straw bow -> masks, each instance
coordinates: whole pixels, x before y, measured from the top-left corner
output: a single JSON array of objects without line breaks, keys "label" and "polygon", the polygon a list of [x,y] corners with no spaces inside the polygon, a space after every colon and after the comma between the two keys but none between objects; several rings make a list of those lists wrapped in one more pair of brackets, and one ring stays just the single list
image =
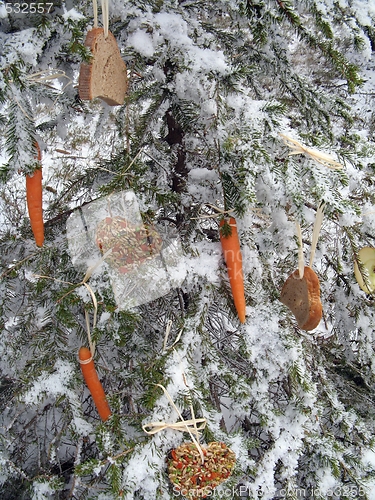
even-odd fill
[{"label": "straw bow", "polygon": [[206,425],[206,418],[195,418],[194,412],[191,404],[190,407],[193,419],[185,420],[176,406],[166,388],[160,384],[154,384],[161,388],[167,397],[169,401],[181,420],[180,422],[172,423],[161,422],[163,421],[149,423],[142,426],[145,433],[149,435],[153,435],[166,429],[171,429],[183,432],[188,432],[193,442],[199,451],[202,463],[204,463],[204,455],[201,447],[199,443],[200,431],[204,429]]}]

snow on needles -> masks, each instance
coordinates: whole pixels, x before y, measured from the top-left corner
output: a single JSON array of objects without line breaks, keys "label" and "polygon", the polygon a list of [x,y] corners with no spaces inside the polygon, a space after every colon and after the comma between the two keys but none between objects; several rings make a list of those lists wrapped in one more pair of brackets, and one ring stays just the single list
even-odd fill
[{"label": "snow on needles", "polygon": [[[166,12],[162,12],[157,14],[145,24],[145,29],[137,29],[129,35],[127,42],[134,50],[147,57],[153,56],[158,50],[162,49],[165,43],[175,50],[177,54],[184,58],[185,65],[189,67],[189,71],[206,73],[213,71],[224,75],[228,70],[228,66],[223,52],[200,47],[194,43],[189,35],[189,28],[187,22],[178,14]],[[148,24],[152,24],[155,29],[152,30],[152,34],[146,31]]]},{"label": "snow on needles", "polygon": [[81,404],[75,391],[70,388],[76,369],[73,364],[60,359],[55,362],[55,371],[51,373],[43,372],[38,379],[34,381],[33,386],[24,393],[22,399],[28,405],[32,405],[36,404],[47,397],[53,397],[66,396],[69,402],[74,414],[73,420],[77,433],[81,435],[88,435],[92,430],[92,425],[79,416],[79,412]]}]

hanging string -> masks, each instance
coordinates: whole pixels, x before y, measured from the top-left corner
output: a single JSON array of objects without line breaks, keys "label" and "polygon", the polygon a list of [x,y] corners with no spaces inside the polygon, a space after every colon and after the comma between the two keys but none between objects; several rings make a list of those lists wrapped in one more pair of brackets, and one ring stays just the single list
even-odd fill
[{"label": "hanging string", "polygon": [[74,289],[69,291],[60,298],[57,302],[60,302],[74,291],[78,287],[82,285],[86,286],[89,291],[92,298],[96,303],[96,298],[94,293],[91,287],[86,283],[91,276],[93,272],[112,252],[112,248],[110,248],[94,265],[88,268],[84,277],[82,281],[78,283],[73,283],[66,281],[57,279],[53,277],[42,275],[34,274],[33,276],[38,278],[47,279],[51,279],[57,282],[68,284],[74,286]]},{"label": "hanging string", "polygon": [[94,23],[94,28],[97,28],[98,26],[98,11],[97,0],[93,0],[93,5]]},{"label": "hanging string", "polygon": [[190,406],[193,418],[185,421],[182,415],[176,406],[166,388],[160,384],[154,384],[162,389],[170,403],[178,415],[181,420],[180,422],[172,423],[167,423],[162,421],[149,423],[142,426],[143,429],[146,434],[151,435],[155,434],[168,428],[183,432],[188,432],[193,442],[197,448],[201,458],[202,464],[204,463],[204,454],[198,440],[199,440],[200,435],[199,431],[204,429],[206,425],[206,418],[195,418],[193,409],[191,405]]},{"label": "hanging string", "polygon": [[[86,361],[88,362],[92,359],[94,358],[95,350],[95,342],[92,341],[91,334],[90,325],[89,314],[87,310],[85,310],[86,332],[87,330],[88,341],[91,354],[91,359]],[[93,329],[96,327],[98,306],[97,301],[95,294],[90,286],[86,283],[84,283],[84,284],[88,290],[91,296],[94,307],[93,325]]]},{"label": "hanging string", "polygon": [[302,234],[300,225],[296,220],[296,225],[298,241],[298,260],[299,278],[302,279],[304,275],[304,260],[303,247]]},{"label": "hanging string", "polygon": [[311,250],[309,267],[312,267],[318,240],[321,227],[323,218],[323,214],[325,206],[325,205],[324,201],[318,208],[317,210],[315,222],[313,232]]},{"label": "hanging string", "polygon": [[[190,409],[193,423],[196,435],[199,436],[197,425],[197,419],[195,418],[195,414],[192,402],[191,394],[190,389],[187,383],[185,374],[182,372],[183,381],[189,392],[188,396],[189,400]],[[198,442],[197,448],[201,457],[201,462],[203,466],[204,463],[204,454]]]},{"label": "hanging string", "polygon": [[109,0],[101,0],[102,8],[102,19],[104,31],[104,36],[106,40],[108,36],[109,26]]},{"label": "hanging string", "polygon": [[[190,389],[187,383],[185,374],[182,372],[183,381],[189,392],[189,404],[192,418],[185,421],[165,387],[160,384],[154,384],[162,388],[170,403],[175,410],[181,420],[180,422],[174,423],[167,423],[162,421],[158,422],[153,422],[143,425],[144,432],[150,435],[155,434],[168,428],[179,431],[184,432],[188,431],[192,440],[200,455],[202,466],[204,463],[204,453],[199,443],[200,433],[199,431],[204,429],[206,425],[206,418],[196,418],[190,393]],[[172,325],[172,321],[168,319],[163,346],[163,351],[173,348],[180,339],[183,329],[182,328],[173,344],[167,348],[167,343]]]},{"label": "hanging string", "polygon": [[[91,356],[87,360],[83,360],[79,359],[79,363],[82,364],[88,364],[93,360],[95,353],[95,348],[96,344],[92,341],[91,334],[90,325],[89,314],[87,310],[85,310],[86,331],[87,331],[88,340]],[[97,305],[97,303],[94,310],[94,314],[93,327],[94,329],[96,325]]]},{"label": "hanging string", "polygon": [[[316,249],[322,223],[325,204],[324,202],[318,207],[317,211],[314,226],[312,238],[311,250],[310,257],[309,266],[311,269],[314,260]],[[298,241],[298,262],[299,278],[302,279],[304,275],[304,259],[303,248],[302,233],[300,225],[296,220],[296,226]]]},{"label": "hanging string", "polygon": [[[101,0],[102,12],[102,21],[104,32],[104,36],[106,40],[108,36],[109,26],[109,0]],[[98,7],[97,0],[93,0],[93,4],[94,24],[94,28],[98,28]]]},{"label": "hanging string", "polygon": [[[80,286],[85,286],[89,293],[94,307],[93,324],[93,329],[96,327],[97,321],[98,304],[96,296],[92,288],[87,282],[90,278],[95,269],[111,254],[112,250],[113,249],[109,249],[94,265],[88,268],[85,275],[83,279],[80,283],[76,284],[57,279],[52,277],[40,275],[34,275],[35,277],[47,279],[52,279],[57,282],[68,283],[66,284],[74,285],[74,289],[71,290],[64,295],[59,300],[59,302],[71,293],[76,288]],[[89,359],[84,361],[80,360],[80,364],[87,364],[91,362],[94,356],[95,352],[95,342],[92,341],[90,324],[89,315],[87,310],[85,310],[85,316],[86,328],[91,356]]]},{"label": "hanging string", "polygon": [[25,104],[21,105],[20,101],[23,97],[22,93],[20,92],[18,88],[16,88],[14,84],[11,84],[10,89],[11,87],[12,94],[12,98],[16,103],[19,108],[23,114],[29,121],[33,122],[33,117],[31,113],[31,109],[27,110],[25,108],[26,104],[30,107],[28,102],[24,98],[24,103]]},{"label": "hanging string", "polygon": [[183,328],[180,330],[175,340],[171,346],[167,347],[167,343],[170,333],[172,325],[172,320],[168,320],[166,327],[164,340],[163,345],[163,352],[171,349],[178,343],[181,337],[183,330]]},{"label": "hanging string", "polygon": [[209,207],[215,211],[215,213],[211,214],[201,214],[197,217],[193,217],[191,218],[192,220],[204,218],[216,218],[220,216],[220,215],[225,216],[232,214],[235,210],[234,209],[224,210],[214,205],[209,203],[204,203],[200,209],[200,211],[202,210],[203,206]]}]

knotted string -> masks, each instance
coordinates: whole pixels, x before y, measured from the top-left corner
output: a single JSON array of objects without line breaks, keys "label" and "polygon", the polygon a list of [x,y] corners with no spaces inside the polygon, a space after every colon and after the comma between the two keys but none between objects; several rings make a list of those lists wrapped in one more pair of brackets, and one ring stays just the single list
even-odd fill
[{"label": "knotted string", "polygon": [[192,415],[192,419],[185,420],[176,406],[166,388],[160,384],[154,384],[162,389],[170,403],[182,421],[175,423],[167,423],[162,421],[158,422],[153,422],[143,425],[142,427],[145,433],[149,435],[153,435],[168,428],[171,429],[183,432],[188,432],[193,442],[197,448],[201,458],[202,464],[204,463],[204,456],[203,451],[198,441],[200,436],[199,431],[204,429],[206,425],[206,418],[195,418],[193,407],[190,405]]},{"label": "knotted string", "polygon": [[209,203],[205,203],[204,205],[214,210],[216,212],[213,214],[207,214],[201,215],[198,217],[194,217],[191,219],[208,218],[216,218],[221,215],[225,216],[230,214],[234,212],[234,209],[224,210],[214,205]]},{"label": "knotted string", "polygon": [[[96,328],[98,306],[97,299],[93,290],[87,282],[90,278],[95,269],[102,264],[105,259],[112,251],[112,249],[110,249],[104,253],[104,255],[93,265],[88,268],[85,275],[83,279],[80,283],[76,284],[74,289],[80,286],[85,286],[89,293],[94,307],[93,324],[93,328]],[[88,360],[80,361],[81,364],[87,364],[91,362],[94,356],[95,352],[95,342],[92,341],[89,314],[87,310],[85,310],[85,314],[86,328],[91,356]],[[69,284],[74,285],[73,283],[68,282],[51,277],[47,276],[38,275],[34,275],[35,277],[47,279],[52,279],[55,281]],[[58,302],[59,302],[69,295],[74,290],[71,290],[61,297]]]},{"label": "knotted string", "polygon": [[332,156],[326,153],[313,149],[309,148],[298,141],[289,137],[289,136],[279,133],[280,137],[282,138],[284,142],[291,150],[288,156],[299,154],[304,154],[308,156],[317,162],[333,170],[340,170],[344,167],[342,164],[334,160]]},{"label": "knotted string", "polygon": [[[143,425],[142,427],[145,433],[152,435],[169,428],[175,430],[183,432],[188,432],[200,455],[202,463],[204,463],[204,455],[201,447],[199,443],[200,433],[198,433],[206,427],[206,418],[195,418],[195,415],[189,392],[189,401],[192,418],[188,420],[184,420],[184,419],[167,390],[162,384],[154,384],[162,389],[170,403],[178,415],[181,420],[180,422],[172,423],[167,423],[162,421],[158,422],[153,422]],[[172,321],[168,320],[166,327],[165,335],[163,345],[163,351],[173,348],[180,339],[183,329],[181,329],[173,344],[167,348],[167,343],[172,325]],[[183,380],[186,387],[189,389],[184,372],[182,374]]]}]

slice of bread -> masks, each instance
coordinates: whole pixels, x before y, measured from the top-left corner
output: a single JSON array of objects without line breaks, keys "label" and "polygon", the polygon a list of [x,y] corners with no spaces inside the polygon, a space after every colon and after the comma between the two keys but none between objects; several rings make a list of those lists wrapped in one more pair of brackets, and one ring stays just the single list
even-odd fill
[{"label": "slice of bread", "polygon": [[82,63],[80,67],[79,82],[78,87],[79,91],[79,95],[82,100],[91,100],[98,97],[111,106],[123,105],[127,89],[127,69],[125,64],[121,57],[119,49],[116,40],[110,31],[106,40],[103,28],[94,28],[87,33],[85,44],[90,50],[93,56],[90,63]]},{"label": "slice of bread", "polygon": [[312,269],[306,266],[304,269],[304,277],[300,279],[298,269],[289,276],[284,285],[281,292],[280,301],[290,309],[294,315],[300,328],[307,331],[315,329],[318,325],[322,317],[322,306],[320,298],[320,285],[318,277]]}]

